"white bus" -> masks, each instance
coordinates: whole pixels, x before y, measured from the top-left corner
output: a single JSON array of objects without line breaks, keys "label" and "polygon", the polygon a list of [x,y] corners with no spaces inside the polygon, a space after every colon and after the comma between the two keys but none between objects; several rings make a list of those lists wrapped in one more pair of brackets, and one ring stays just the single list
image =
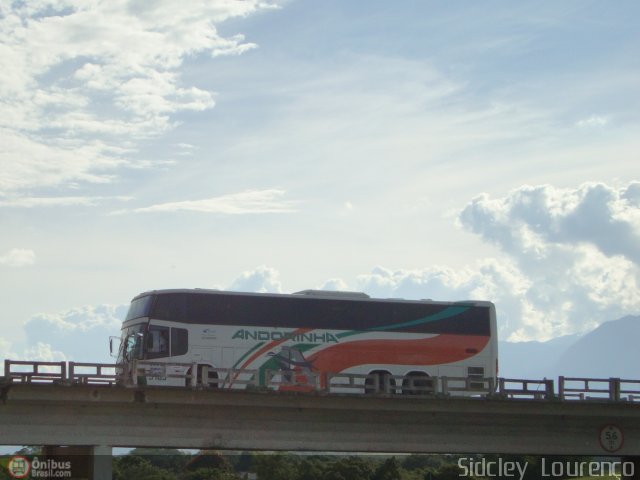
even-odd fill
[{"label": "white bus", "polygon": [[[265,294],[196,289],[146,291],[134,298],[123,325],[118,358],[120,376],[148,385],[169,386],[184,386],[192,374],[197,374],[197,381],[218,388],[246,388],[247,382],[240,382],[240,372],[251,372],[252,383],[259,387],[268,387],[276,374],[280,380],[278,390],[327,388],[331,378],[338,374],[352,378],[350,386],[365,394],[383,390],[388,393],[417,394],[437,391],[438,379],[447,378],[466,379],[463,390],[486,389],[486,384],[495,385],[498,367],[495,306],[489,301],[446,302],[371,298],[363,293],[308,290],[292,294]],[[147,364],[145,375],[139,377],[139,366]]]}]

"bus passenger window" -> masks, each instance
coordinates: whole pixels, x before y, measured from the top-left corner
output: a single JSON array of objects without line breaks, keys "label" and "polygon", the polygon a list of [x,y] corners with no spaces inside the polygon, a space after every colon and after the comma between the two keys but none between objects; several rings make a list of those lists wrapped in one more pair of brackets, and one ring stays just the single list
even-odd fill
[{"label": "bus passenger window", "polygon": [[169,328],[167,327],[150,326],[149,329],[147,339],[147,358],[154,358],[169,357]]},{"label": "bus passenger window", "polygon": [[188,350],[188,333],[187,329],[177,328],[171,328],[171,356],[176,356],[185,355]]}]

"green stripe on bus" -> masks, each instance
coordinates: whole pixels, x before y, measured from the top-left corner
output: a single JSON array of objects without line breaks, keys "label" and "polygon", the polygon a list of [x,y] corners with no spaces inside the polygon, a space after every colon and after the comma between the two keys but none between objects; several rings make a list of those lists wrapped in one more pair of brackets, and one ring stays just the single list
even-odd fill
[{"label": "green stripe on bus", "polygon": [[471,305],[461,306],[463,305],[455,305],[457,306],[448,307],[442,311],[430,316],[398,324],[391,324],[378,327],[375,327],[364,330],[351,331],[342,333],[336,335],[337,338],[343,338],[354,335],[375,331],[385,331],[393,329],[410,327],[432,322],[455,316],[469,309]]}]

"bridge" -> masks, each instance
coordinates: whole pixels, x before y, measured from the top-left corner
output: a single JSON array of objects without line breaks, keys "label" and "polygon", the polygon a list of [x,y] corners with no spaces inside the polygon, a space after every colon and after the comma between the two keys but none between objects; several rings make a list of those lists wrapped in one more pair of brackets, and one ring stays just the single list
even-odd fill
[{"label": "bridge", "polygon": [[[93,373],[78,373],[84,364],[46,364],[51,370],[60,365],[60,371],[44,371],[41,364],[33,363],[32,370],[18,373],[8,364],[0,396],[0,439],[7,445],[49,445],[127,447],[163,447],[208,449],[411,453],[481,453],[563,455],[608,455],[640,457],[640,381],[613,379],[559,379],[559,389],[555,389],[552,381],[500,380],[497,390],[483,395],[459,397],[439,393],[428,395],[399,395],[388,392],[374,395],[359,395],[325,392],[304,393],[186,387],[117,386],[103,370],[112,366],[95,364]],[[110,478],[96,473],[93,478]]]}]

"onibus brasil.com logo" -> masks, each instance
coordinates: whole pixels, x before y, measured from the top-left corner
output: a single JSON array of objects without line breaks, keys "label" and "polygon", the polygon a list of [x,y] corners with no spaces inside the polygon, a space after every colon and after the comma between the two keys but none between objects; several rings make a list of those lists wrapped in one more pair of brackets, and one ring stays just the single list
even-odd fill
[{"label": "onibus brasil.com logo", "polygon": [[36,457],[30,460],[22,456],[14,456],[9,461],[7,465],[7,471],[11,477],[20,479],[29,478],[71,478],[71,461],[58,461],[51,459],[41,460]]}]

